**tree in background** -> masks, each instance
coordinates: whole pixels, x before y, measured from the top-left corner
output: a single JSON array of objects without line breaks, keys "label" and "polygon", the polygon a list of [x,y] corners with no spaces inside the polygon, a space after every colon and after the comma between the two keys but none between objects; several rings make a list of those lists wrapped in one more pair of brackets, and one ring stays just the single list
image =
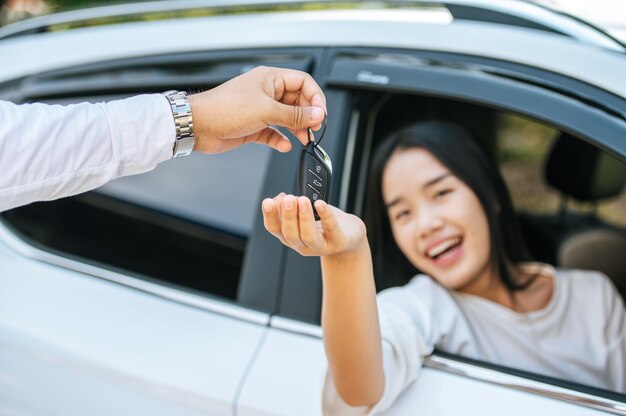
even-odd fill
[{"label": "tree in background", "polygon": [[0,23],[5,24],[31,17],[49,13],[51,11],[51,7],[46,0],[5,0],[0,2]]},{"label": "tree in background", "polygon": [[0,25],[2,25],[32,17],[60,11],[82,8],[97,5],[111,4],[111,1],[99,0],[0,0]]}]

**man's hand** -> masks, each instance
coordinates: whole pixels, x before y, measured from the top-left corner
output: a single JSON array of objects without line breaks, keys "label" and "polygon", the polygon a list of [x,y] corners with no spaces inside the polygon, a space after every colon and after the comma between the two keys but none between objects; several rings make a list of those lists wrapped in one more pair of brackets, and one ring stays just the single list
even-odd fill
[{"label": "man's hand", "polygon": [[292,146],[288,139],[269,125],[277,125],[286,127],[298,137],[305,145],[307,141],[307,128],[319,129],[326,113],[326,99],[321,89],[309,74],[295,70],[265,67],[257,67],[208,91],[189,96],[192,111],[196,141],[194,150],[206,153],[223,153],[244,144],[254,142],[267,145],[282,152],[288,152]]}]

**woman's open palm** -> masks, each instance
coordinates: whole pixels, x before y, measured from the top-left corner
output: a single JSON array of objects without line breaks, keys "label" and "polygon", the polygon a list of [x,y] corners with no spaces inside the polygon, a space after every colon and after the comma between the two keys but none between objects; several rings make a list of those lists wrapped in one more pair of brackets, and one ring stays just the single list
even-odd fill
[{"label": "woman's open palm", "polygon": [[315,207],[321,220],[316,223],[310,200],[303,196],[299,197],[281,194],[272,199],[265,199],[262,204],[265,228],[287,246],[306,256],[327,256],[357,249],[366,237],[366,231],[364,223],[359,217],[347,213],[320,200],[315,202]]}]

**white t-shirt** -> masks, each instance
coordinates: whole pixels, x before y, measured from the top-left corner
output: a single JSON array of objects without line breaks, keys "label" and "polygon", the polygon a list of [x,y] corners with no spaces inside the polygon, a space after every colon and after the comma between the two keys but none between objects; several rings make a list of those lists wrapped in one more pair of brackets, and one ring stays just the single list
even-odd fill
[{"label": "white t-shirt", "polygon": [[416,276],[407,285],[382,291],[377,298],[383,346],[383,360],[385,379],[384,393],[380,401],[368,411],[368,407],[350,407],[340,398],[330,377],[327,373],[323,396],[323,410],[325,415],[361,415],[378,413],[390,407],[401,393],[417,378],[425,356],[430,355],[435,347],[444,351],[514,368],[626,393],[626,319],[623,301],[608,278],[599,272],[557,269],[541,264],[528,264],[527,267],[539,267],[550,272],[554,280],[553,295],[545,309],[525,313],[519,313],[484,298],[449,291],[424,274]]},{"label": "white t-shirt", "polygon": [[151,94],[98,104],[83,103],[65,106],[36,103],[19,105],[4,101],[0,101],[0,189],[0,212],[5,210],[36,201],[51,200],[72,195],[96,188],[115,178],[144,172],[152,169],[160,162],[172,157],[172,148],[175,138],[175,126],[168,100],[160,94]]}]

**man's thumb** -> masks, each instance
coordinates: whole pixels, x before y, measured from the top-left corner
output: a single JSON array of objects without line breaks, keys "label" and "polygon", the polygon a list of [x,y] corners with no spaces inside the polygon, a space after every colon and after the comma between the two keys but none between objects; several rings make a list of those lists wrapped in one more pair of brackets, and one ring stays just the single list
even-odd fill
[{"label": "man's thumb", "polygon": [[296,130],[299,129],[303,129],[321,124],[325,116],[323,108],[315,107],[293,106],[285,104],[279,102],[275,102],[270,116],[269,123],[275,125],[281,126]]}]

